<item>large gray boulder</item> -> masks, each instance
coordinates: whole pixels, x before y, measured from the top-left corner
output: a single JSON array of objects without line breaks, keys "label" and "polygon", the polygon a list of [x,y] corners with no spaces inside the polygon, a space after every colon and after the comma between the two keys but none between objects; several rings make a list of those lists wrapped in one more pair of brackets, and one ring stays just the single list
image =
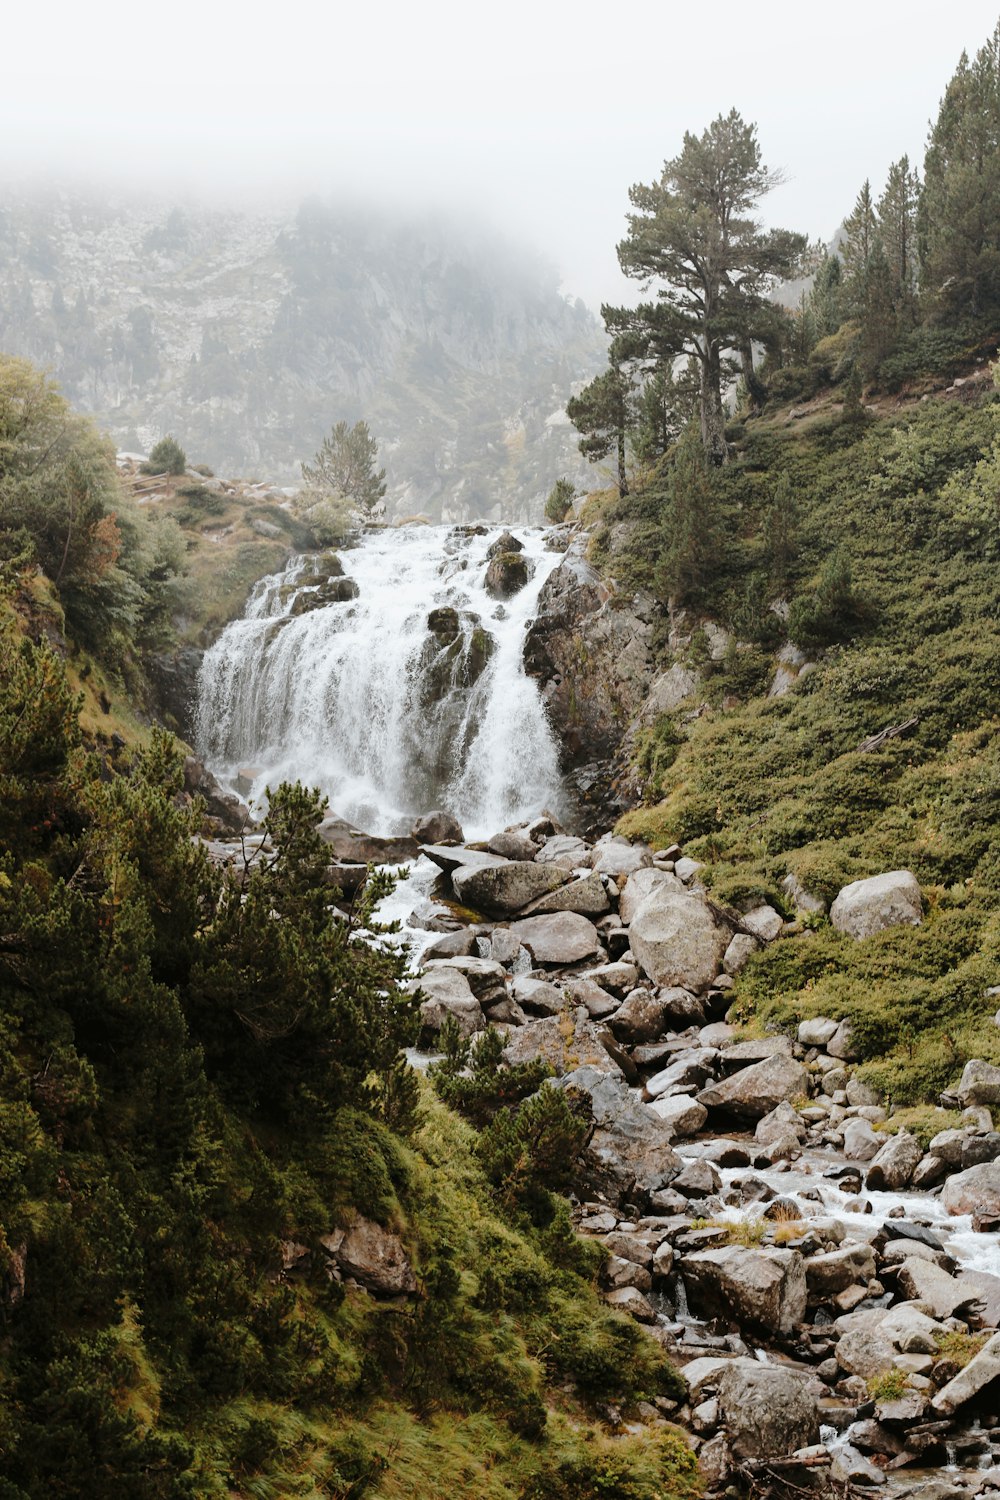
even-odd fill
[{"label": "large gray boulder", "polygon": [[452,873],[452,883],[460,901],[465,905],[488,912],[504,915],[519,911],[530,902],[562,885],[565,878],[564,873],[554,866],[525,861],[511,861],[479,868],[459,867]]},{"label": "large gray boulder", "polygon": [[[610,902],[599,873],[591,872],[572,881],[531,902],[524,911],[524,916],[558,912],[571,912],[590,917],[602,916],[610,911]],[[554,871],[560,867],[550,864],[541,868]]]},{"label": "large gray boulder", "polygon": [[733,1320],[749,1331],[765,1335],[792,1334],[806,1314],[807,1288],[802,1258],[796,1250],[772,1248],[759,1249],[731,1245],[686,1255],[680,1264],[691,1310],[710,1316]]},{"label": "large gray boulder", "polygon": [[922,922],[922,901],[920,887],[914,875],[906,870],[898,870],[854,882],[841,889],[830,910],[830,920],[835,929],[857,939],[863,939],[892,926],[903,924],[918,925]]},{"label": "large gray boulder", "polygon": [[528,951],[536,963],[544,965],[569,965],[594,957],[603,952],[596,927],[581,914],[567,912],[533,916],[513,923],[510,930]]},{"label": "large gray boulder", "polygon": [[669,887],[679,892],[685,892],[684,884],[671,873],[648,865],[639,869],[630,874],[620,895],[619,912],[622,921],[626,926],[630,924],[644,900],[658,888]]},{"label": "large gray boulder", "polygon": [[672,1147],[671,1129],[647,1106],[639,1102],[622,1078],[585,1064],[559,1080],[558,1087],[578,1089],[588,1095],[594,1122],[594,1132],[580,1162],[580,1185],[589,1193],[602,1193],[612,1202],[635,1201],[667,1187],[681,1172],[683,1163]]},{"label": "large gray boulder", "polygon": [[752,1359],[741,1358],[729,1362],[721,1374],[718,1385],[719,1412],[732,1456],[742,1460],[779,1458],[819,1442],[819,1415],[816,1401],[809,1391],[806,1376],[776,1364],[764,1364]]},{"label": "large gray boulder", "polygon": [[964,1108],[980,1105],[992,1107],[1000,1103],[1000,1068],[978,1059],[973,1059],[966,1064],[959,1084],[955,1092]]},{"label": "large gray boulder", "polygon": [[834,1295],[859,1282],[865,1283],[874,1277],[876,1273],[874,1254],[870,1245],[846,1241],[834,1250],[809,1257],[805,1263],[805,1271],[809,1292],[819,1297]]},{"label": "large gray boulder", "polygon": [[947,1179],[942,1191],[942,1202],[951,1215],[964,1215],[978,1213],[988,1217],[1000,1216],[1000,1160],[974,1166]]},{"label": "large gray boulder", "polygon": [[411,835],[419,844],[461,843],[465,837],[461,825],[453,815],[443,810],[433,810],[422,817],[412,826]]},{"label": "large gray boulder", "polygon": [[608,875],[617,880],[652,864],[652,850],[646,845],[641,843],[633,844],[625,838],[613,837],[606,840],[601,840],[594,848],[593,867],[596,871]]},{"label": "large gray boulder", "polygon": [[792,1057],[779,1054],[753,1065],[741,1069],[729,1077],[709,1085],[698,1094],[698,1101],[710,1110],[717,1110],[742,1120],[757,1120],[770,1113],[783,1101],[791,1101],[801,1096],[809,1096],[809,1075],[807,1069]]},{"label": "large gray boulder", "polygon": [[707,1110],[689,1095],[675,1095],[654,1099],[649,1108],[661,1118],[670,1130],[674,1138],[689,1136],[698,1132],[707,1120]]},{"label": "large gray boulder", "polygon": [[889,1138],[870,1161],[865,1186],[871,1191],[898,1191],[908,1186],[923,1155],[923,1150],[918,1140],[906,1131],[901,1131]]},{"label": "large gray boulder", "polygon": [[446,1018],[451,1017],[456,1021],[462,1037],[468,1037],[486,1028],[486,1022],[480,1002],[475,996],[466,977],[451,966],[436,966],[427,970],[418,981],[413,981],[406,987],[411,994],[420,989],[424,997],[420,1006],[421,1036],[424,1041],[432,1039],[440,1030]]},{"label": "large gray boulder", "polygon": [[659,885],[642,901],[633,917],[630,929],[630,946],[643,971],[657,986],[679,986],[691,990],[706,989],[718,974],[732,934],[728,926],[700,896],[672,885]]}]

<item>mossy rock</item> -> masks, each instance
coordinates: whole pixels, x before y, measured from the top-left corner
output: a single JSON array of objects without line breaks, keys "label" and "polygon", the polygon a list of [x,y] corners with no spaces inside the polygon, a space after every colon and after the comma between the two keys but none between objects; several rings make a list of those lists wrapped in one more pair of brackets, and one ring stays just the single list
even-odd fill
[{"label": "mossy rock", "polygon": [[455,608],[445,606],[434,609],[429,614],[427,620],[428,629],[441,641],[446,643],[455,640],[460,633],[461,627],[459,613]]},{"label": "mossy rock", "polygon": [[485,587],[492,597],[501,599],[511,597],[525,587],[533,573],[533,564],[521,551],[504,551],[496,554],[490,561],[487,568],[485,580]]},{"label": "mossy rock", "polygon": [[359,590],[356,580],[349,578],[330,578],[318,587],[307,589],[297,594],[290,611],[294,618],[335,603],[349,602],[358,596]]}]

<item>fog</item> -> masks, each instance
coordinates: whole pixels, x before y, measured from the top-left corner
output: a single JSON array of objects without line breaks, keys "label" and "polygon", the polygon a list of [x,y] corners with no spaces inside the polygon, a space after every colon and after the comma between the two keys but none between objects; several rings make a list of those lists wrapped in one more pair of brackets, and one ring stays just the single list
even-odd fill
[{"label": "fog", "polygon": [[263,204],[349,189],[391,206],[470,210],[541,249],[560,269],[565,290],[596,305],[623,292],[613,247],[623,232],[629,183],[652,180],[684,136],[733,106],[757,122],[765,160],[787,178],[765,203],[765,219],[828,240],[868,175],[879,189],[889,163],[905,152],[921,163],[928,124],[963,49],[976,51],[997,23],[996,0],[965,0],[952,8],[910,0],[846,1],[821,7],[721,2],[709,7],[636,0],[630,6],[515,0],[494,8],[437,0],[418,5],[378,0],[364,9],[294,0],[227,7],[183,0],[160,9],[111,0],[73,6],[57,4],[5,14],[5,64],[0,92],[0,183],[76,179]]}]

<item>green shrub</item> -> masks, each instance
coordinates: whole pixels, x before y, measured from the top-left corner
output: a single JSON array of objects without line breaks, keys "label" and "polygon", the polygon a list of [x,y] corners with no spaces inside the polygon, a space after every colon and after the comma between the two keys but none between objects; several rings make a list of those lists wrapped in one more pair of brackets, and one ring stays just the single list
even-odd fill
[{"label": "green shrub", "polygon": [[546,519],[555,524],[561,523],[566,517],[571,507],[575,494],[575,489],[571,482],[564,478],[560,478],[555,483],[545,501],[544,512]]},{"label": "green shrub", "polygon": [[148,474],[167,474],[175,476],[184,474],[187,467],[187,456],[173,436],[168,435],[157,442],[151,450],[148,459],[141,467],[141,472]]}]

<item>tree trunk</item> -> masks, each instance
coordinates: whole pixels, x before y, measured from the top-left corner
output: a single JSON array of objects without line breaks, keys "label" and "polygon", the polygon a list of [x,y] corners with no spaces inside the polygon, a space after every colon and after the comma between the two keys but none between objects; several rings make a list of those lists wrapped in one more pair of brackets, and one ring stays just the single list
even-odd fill
[{"label": "tree trunk", "polygon": [[727,463],[728,453],[724,432],[725,422],[721,397],[721,363],[718,347],[710,342],[701,360],[700,420],[702,441],[708,462],[716,467]]},{"label": "tree trunk", "polygon": [[748,336],[741,341],[739,349],[743,377],[746,387],[752,414],[759,414],[766,400],[767,393],[766,388],[756,373],[753,359],[752,342]]},{"label": "tree trunk", "polygon": [[619,428],[617,438],[618,482],[619,493],[621,498],[626,497],[629,493],[627,480],[625,460],[625,433],[623,428]]}]

